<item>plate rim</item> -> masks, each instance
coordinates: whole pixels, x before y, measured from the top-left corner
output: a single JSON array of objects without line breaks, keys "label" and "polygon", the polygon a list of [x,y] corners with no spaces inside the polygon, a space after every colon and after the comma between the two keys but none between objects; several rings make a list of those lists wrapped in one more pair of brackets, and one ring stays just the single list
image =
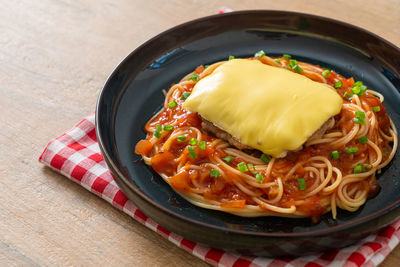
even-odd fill
[{"label": "plate rim", "polygon": [[[215,230],[241,235],[262,237],[285,238],[308,238],[328,235],[348,230],[354,227],[363,225],[400,207],[400,198],[396,201],[386,206],[380,210],[357,219],[338,225],[325,228],[308,231],[298,232],[256,232],[227,228],[220,226],[210,224],[184,216],[169,209],[155,202],[146,194],[132,183],[117,166],[122,163],[116,164],[113,159],[109,154],[104,144],[101,128],[101,102],[103,101],[104,95],[111,80],[118,72],[127,61],[145,47],[165,35],[169,33],[190,25],[202,22],[219,17],[247,15],[251,15],[252,13],[267,14],[271,13],[294,16],[304,16],[310,18],[322,20],[330,23],[337,24],[363,32],[387,44],[400,53],[400,48],[382,37],[368,30],[353,24],[322,16],[306,13],[281,10],[242,10],[222,14],[218,14],[202,17],[182,23],[159,33],[138,46],[119,62],[107,78],[99,94],[96,105],[95,120],[95,125],[97,140],[102,154],[110,170],[114,175],[117,184],[122,183],[144,200],[159,210],[181,220]],[[303,35],[299,31],[297,34]],[[127,196],[130,194],[124,192]]]}]

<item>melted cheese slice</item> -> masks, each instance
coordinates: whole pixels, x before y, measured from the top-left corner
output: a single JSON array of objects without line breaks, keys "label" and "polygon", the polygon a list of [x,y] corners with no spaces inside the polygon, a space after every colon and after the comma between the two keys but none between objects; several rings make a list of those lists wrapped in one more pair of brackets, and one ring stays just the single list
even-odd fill
[{"label": "melted cheese slice", "polygon": [[287,150],[294,150],[298,148],[331,117],[339,113],[342,106],[342,99],[336,92],[325,85],[311,80],[306,77],[282,68],[265,65],[257,60],[239,59],[233,59],[221,65],[210,75],[202,79],[195,85],[191,94],[184,103],[183,107],[192,112],[198,112],[201,116],[227,132],[244,144],[260,150],[267,154],[277,157],[284,155]]}]

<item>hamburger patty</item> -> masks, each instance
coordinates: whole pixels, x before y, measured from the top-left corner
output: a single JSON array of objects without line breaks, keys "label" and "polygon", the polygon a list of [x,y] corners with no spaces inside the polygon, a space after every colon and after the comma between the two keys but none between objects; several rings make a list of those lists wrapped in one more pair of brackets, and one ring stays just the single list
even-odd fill
[{"label": "hamburger patty", "polygon": [[[243,144],[236,138],[230,134],[215,125],[209,121],[201,117],[202,121],[201,125],[203,129],[215,135],[215,136],[228,142],[232,145],[241,150],[246,149],[253,149],[253,148],[247,145]],[[331,129],[334,125],[335,121],[333,117],[332,117],[326,121],[317,131],[315,131],[313,135],[309,137],[305,143],[306,143],[313,140],[321,138],[327,130]],[[297,151],[301,149],[302,149],[302,145],[300,147],[293,151]],[[282,157],[286,156],[286,153],[283,154]]]}]

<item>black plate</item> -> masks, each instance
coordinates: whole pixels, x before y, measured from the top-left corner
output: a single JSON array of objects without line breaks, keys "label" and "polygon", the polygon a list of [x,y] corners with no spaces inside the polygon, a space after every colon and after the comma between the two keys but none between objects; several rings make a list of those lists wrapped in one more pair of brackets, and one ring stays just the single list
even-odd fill
[{"label": "black plate", "polygon": [[227,59],[230,54],[236,57],[248,57],[262,49],[272,56],[288,54],[299,60],[331,68],[347,77],[353,76],[357,80],[361,80],[370,88],[382,93],[386,99],[384,103],[396,125],[400,126],[400,49],[372,33],[351,25],[325,18],[306,14],[277,11],[243,11],[207,17],[183,24],[162,33],[140,46],[124,59],[109,77],[99,97],[96,115],[97,137],[104,157],[118,184],[130,199],[147,215],[166,228],[189,239],[217,247],[266,256],[301,255],[349,245],[379,228],[395,220],[400,214],[399,151],[391,164],[377,177],[382,188],[379,194],[354,213],[339,211],[337,220],[333,220],[330,214],[323,215],[321,222],[314,224],[308,219],[290,219],[270,217],[256,218],[243,218],[195,207],[181,198],[150,168],[134,152],[135,143],[146,136],[142,128],[150,117],[161,108],[164,98],[161,89],[167,89],[199,65]]}]

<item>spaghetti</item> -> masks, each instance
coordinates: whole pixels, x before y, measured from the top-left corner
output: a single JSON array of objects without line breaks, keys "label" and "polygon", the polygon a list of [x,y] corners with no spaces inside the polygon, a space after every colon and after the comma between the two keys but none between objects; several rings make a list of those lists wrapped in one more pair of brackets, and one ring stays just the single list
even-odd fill
[{"label": "spaghetti", "polygon": [[199,115],[185,110],[182,105],[198,81],[211,74],[226,61],[218,62],[206,67],[200,66],[186,76],[177,84],[173,85],[165,95],[164,108],[146,123],[147,138],[137,143],[135,150],[174,190],[191,203],[202,208],[218,210],[246,217],[269,216],[300,217],[318,217],[330,210],[335,219],[338,207],[350,211],[356,211],[370,197],[377,193],[379,188],[375,175],[392,160],[396,152],[398,141],[396,128],[382,104],[383,96],[377,92],[368,89],[360,82],[355,82],[353,78],[347,79],[332,70],[325,69],[318,66],[293,60],[287,55],[277,58],[268,57],[263,53],[256,53],[255,57],[250,59],[259,61],[268,65],[291,70],[305,76],[314,81],[330,85],[343,98],[343,105],[339,114],[333,117],[331,128],[318,138],[310,138],[300,150],[288,152],[284,158],[273,158],[257,150],[240,150],[232,146],[227,142],[212,135],[201,126],[201,119]]}]

